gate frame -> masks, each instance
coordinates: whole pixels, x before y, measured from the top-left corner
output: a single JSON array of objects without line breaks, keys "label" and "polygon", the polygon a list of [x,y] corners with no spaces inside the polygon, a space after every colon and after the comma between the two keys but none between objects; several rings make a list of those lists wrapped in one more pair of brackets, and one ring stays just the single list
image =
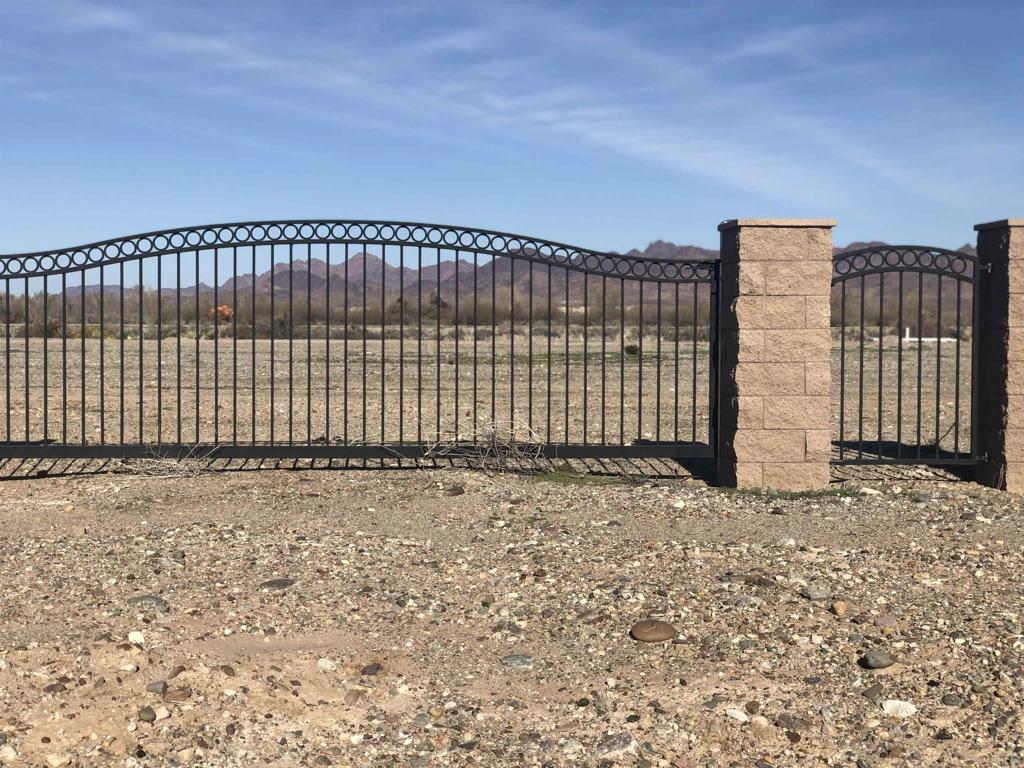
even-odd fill
[{"label": "gate frame", "polygon": [[[236,247],[342,245],[426,247],[518,260],[593,276],[653,283],[710,285],[708,322],[708,443],[636,440],[629,444],[612,444],[584,443],[525,443],[543,458],[714,458],[717,437],[719,360],[719,317],[720,267],[718,261],[664,260],[590,250],[552,241],[484,229],[401,221],[324,219],[304,220],[253,221],[167,229],[105,240],[70,248],[0,256],[0,282],[25,281],[27,306],[28,280],[78,273],[135,261],[142,265],[146,259],[188,253]],[[0,458],[208,458],[267,459],[300,458],[414,459],[435,456],[433,445],[421,442],[324,444],[307,442],[219,443],[138,442],[75,443],[53,440],[11,440],[8,432],[8,441],[0,441]],[[676,391],[676,408],[682,406]],[[468,440],[466,447],[479,444]],[[120,285],[122,300],[126,289]]]},{"label": "gate frame", "polygon": [[[839,438],[835,441],[839,448],[839,459],[833,458],[830,463],[835,466],[876,465],[961,466],[973,467],[987,458],[978,451],[977,405],[979,370],[980,306],[981,273],[991,271],[990,265],[983,265],[978,256],[939,247],[914,245],[881,245],[865,247],[839,253],[834,256],[832,287],[845,286],[847,281],[875,274],[882,276],[889,274],[931,274],[970,284],[971,308],[970,428],[971,432],[969,449],[965,455],[962,451],[951,457],[901,456],[899,450],[902,444],[897,442],[897,457],[863,457],[863,440],[859,441],[856,458],[844,458],[843,434],[845,423],[845,301],[841,301],[840,344],[840,361]],[[899,296],[899,319],[901,331],[903,326],[903,292]],[[945,267],[934,266],[940,259],[944,261]],[[936,341],[937,349],[941,353],[941,342]],[[881,404],[883,396],[881,389],[878,397]],[[941,284],[938,298],[941,308]],[[936,382],[937,398],[940,382]],[[863,293],[860,304],[863,312]],[[902,335],[898,343],[902,346]]]}]

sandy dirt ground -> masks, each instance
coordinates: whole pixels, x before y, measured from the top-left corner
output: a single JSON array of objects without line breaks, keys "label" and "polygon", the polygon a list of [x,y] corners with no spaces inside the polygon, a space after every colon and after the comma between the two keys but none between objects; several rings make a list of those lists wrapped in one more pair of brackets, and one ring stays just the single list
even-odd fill
[{"label": "sandy dirt ground", "polygon": [[[729,492],[686,478],[609,477],[561,472],[527,475],[447,469],[209,471],[151,463],[128,470],[0,481],[0,765],[555,766],[1024,766],[1024,673],[1022,499],[961,482],[882,475],[838,484],[826,494],[770,495]],[[671,623],[676,637],[646,644],[630,637],[631,626],[650,617]]]}]

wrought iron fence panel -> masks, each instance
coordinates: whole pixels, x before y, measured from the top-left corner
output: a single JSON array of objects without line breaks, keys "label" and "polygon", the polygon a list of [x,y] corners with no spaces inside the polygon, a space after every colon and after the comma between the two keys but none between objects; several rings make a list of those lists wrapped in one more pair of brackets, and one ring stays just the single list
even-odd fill
[{"label": "wrought iron fence panel", "polygon": [[547,457],[679,457],[712,455],[718,270],[715,262],[663,261],[587,250],[553,242],[485,230],[399,222],[291,221],[230,224],[155,232],[56,251],[0,256],[4,324],[2,457],[40,457],[405,458],[467,456],[500,449]]}]

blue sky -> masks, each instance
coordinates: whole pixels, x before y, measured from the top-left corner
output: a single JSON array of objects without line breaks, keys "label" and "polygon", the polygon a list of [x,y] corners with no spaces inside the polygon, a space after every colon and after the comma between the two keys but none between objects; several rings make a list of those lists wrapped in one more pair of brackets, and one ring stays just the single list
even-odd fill
[{"label": "blue sky", "polygon": [[164,227],[263,218],[400,218],[501,229],[603,249],[624,250],[658,238],[717,247],[716,223],[726,217],[838,217],[836,243],[870,239],[954,246],[973,240],[973,223],[1024,214],[1024,2],[944,2],[517,3],[446,0],[442,2],[131,2],[0,0],[0,253],[51,248]]}]

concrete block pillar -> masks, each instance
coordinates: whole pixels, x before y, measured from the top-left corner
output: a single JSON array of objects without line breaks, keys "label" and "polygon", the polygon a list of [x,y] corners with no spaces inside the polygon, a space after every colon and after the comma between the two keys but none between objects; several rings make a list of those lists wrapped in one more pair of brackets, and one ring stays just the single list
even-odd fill
[{"label": "concrete block pillar", "polygon": [[979,300],[975,332],[977,336],[976,391],[974,398],[975,449],[988,457],[976,467],[975,478],[983,484],[1016,492],[1024,492],[1024,219],[1008,219],[975,226],[980,266],[976,296]]},{"label": "concrete block pillar", "polygon": [[832,220],[737,219],[719,225],[721,241],[720,411],[718,425],[718,483],[730,486],[784,490],[822,489],[829,484],[831,355],[830,306],[832,263]]}]

